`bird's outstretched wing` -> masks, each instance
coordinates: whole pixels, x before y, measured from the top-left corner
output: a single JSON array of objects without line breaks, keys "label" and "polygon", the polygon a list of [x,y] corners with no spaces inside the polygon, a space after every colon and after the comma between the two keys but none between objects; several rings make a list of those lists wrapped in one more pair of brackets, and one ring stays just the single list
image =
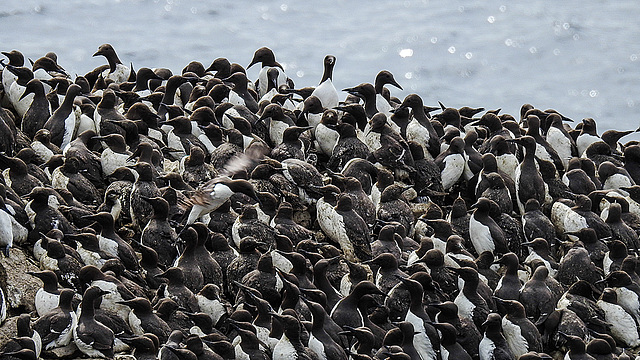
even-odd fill
[{"label": "bird's outstretched wing", "polygon": [[264,157],[270,150],[266,145],[259,142],[253,142],[244,152],[237,155],[230,159],[225,165],[221,172],[220,171],[221,176],[233,177],[233,175],[245,170],[255,167]]},{"label": "bird's outstretched wing", "polygon": [[214,189],[215,185],[220,182],[230,181],[235,174],[255,167],[264,157],[269,152],[269,148],[265,145],[261,143],[254,143],[246,149],[244,153],[239,154],[230,159],[216,178],[212,179],[201,185],[196,189],[190,198],[180,201],[180,207],[185,210],[195,205],[206,207],[210,205],[211,193]]}]

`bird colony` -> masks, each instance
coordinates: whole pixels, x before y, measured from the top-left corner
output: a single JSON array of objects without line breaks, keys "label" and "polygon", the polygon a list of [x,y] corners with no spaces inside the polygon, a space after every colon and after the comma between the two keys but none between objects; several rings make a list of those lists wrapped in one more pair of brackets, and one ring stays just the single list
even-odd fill
[{"label": "bird colony", "polygon": [[[261,359],[417,359],[421,360],[510,359],[631,359],[640,347],[640,267],[638,263],[640,207],[640,144],[620,141],[632,131],[598,131],[595,119],[574,120],[552,109],[543,110],[526,103],[515,115],[477,107],[428,106],[417,93],[398,100],[392,90],[403,88],[387,70],[339,92],[333,84],[334,55],[317,61],[325,69],[319,82],[305,88],[292,82],[269,48],[258,49],[247,66],[261,67],[258,79],[248,79],[244,67],[221,56],[208,65],[193,60],[177,74],[166,68],[137,68],[122,63],[111,45],[103,44],[93,56],[104,56],[106,63],[83,76],[70,77],[53,52],[33,61],[17,50],[1,52],[0,125],[0,264],[8,275],[0,280],[1,328],[14,327],[0,345],[2,359],[73,358],[122,358],[174,360]],[[36,285],[26,307],[11,306],[13,279],[9,262],[21,254]]]}]

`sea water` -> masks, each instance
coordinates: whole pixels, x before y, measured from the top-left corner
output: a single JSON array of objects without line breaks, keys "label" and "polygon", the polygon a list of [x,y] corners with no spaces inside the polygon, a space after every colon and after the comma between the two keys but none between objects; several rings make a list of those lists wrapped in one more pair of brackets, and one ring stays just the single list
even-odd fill
[{"label": "sea water", "polygon": [[[50,51],[57,53],[60,64],[72,75],[83,74],[106,62],[103,57],[91,57],[101,43],[111,43],[124,63],[139,67],[166,67],[177,73],[192,60],[200,61],[206,67],[219,56],[247,67],[256,48],[267,46],[273,49],[278,60],[298,87],[316,85],[321,78],[323,56],[331,54],[337,57],[333,83],[339,89],[373,81],[377,72],[383,69],[391,71],[404,90],[390,88],[392,95],[401,99],[409,93],[417,93],[432,107],[439,101],[450,107],[470,106],[501,110],[518,117],[521,104],[530,103],[541,109],[553,108],[578,121],[585,117],[596,118],[600,132],[610,128],[621,130],[636,129],[640,124],[640,24],[640,6],[634,1],[509,1],[501,0],[455,1],[448,0],[366,1],[328,0],[324,1],[267,0],[263,1],[103,0],[46,1],[42,0],[3,0],[0,6],[0,51],[18,49],[33,60]],[[248,70],[249,78],[256,79],[259,68],[255,66]],[[639,139],[640,135],[635,134],[622,140]]]}]

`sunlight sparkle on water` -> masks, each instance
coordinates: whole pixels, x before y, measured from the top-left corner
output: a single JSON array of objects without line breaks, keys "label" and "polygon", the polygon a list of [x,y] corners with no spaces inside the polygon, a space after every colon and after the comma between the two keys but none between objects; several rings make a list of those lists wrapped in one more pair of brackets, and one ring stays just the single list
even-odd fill
[{"label": "sunlight sparkle on water", "polygon": [[401,49],[399,52],[400,57],[404,58],[413,56],[413,49],[407,48],[405,49]]}]

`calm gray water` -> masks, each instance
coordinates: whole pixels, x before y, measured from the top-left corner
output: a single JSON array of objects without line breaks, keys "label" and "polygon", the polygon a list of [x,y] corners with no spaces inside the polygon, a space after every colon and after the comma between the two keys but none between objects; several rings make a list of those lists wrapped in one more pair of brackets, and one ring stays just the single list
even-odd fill
[{"label": "calm gray water", "polygon": [[[215,57],[225,57],[246,66],[257,48],[269,45],[299,87],[315,85],[322,75],[322,59],[328,53],[338,57],[333,80],[338,89],[372,81],[379,70],[390,70],[405,90],[391,88],[392,94],[401,98],[412,92],[420,94],[428,105],[437,105],[438,99],[448,106],[482,106],[486,108],[502,108],[505,113],[518,114],[521,105],[528,102],[539,108],[553,108],[577,120],[587,117],[596,118],[600,133],[608,128],[623,130],[639,127],[640,93],[638,83],[640,76],[640,8],[636,1],[514,1],[496,0],[460,1],[442,0],[420,1],[309,1],[273,0],[267,1],[89,0],[51,1],[39,0],[3,0],[0,6],[0,48],[4,50],[19,49],[33,60],[51,50],[58,54],[59,63],[72,74],[83,74],[105,62],[103,57],[90,57],[101,43],[111,43],[124,63],[132,62],[135,67],[167,67],[178,73],[190,60],[197,60],[208,66]],[[258,67],[248,71],[250,78],[257,77]]]}]

